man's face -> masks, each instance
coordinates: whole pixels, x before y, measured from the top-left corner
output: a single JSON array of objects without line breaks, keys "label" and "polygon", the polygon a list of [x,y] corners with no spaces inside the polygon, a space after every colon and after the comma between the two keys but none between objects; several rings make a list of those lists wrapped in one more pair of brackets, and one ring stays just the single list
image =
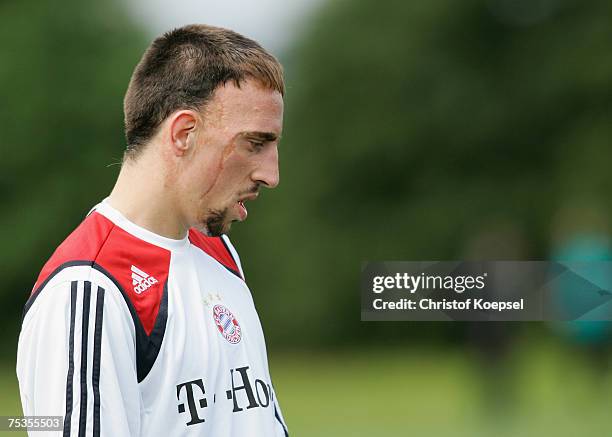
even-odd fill
[{"label": "man's face", "polygon": [[278,145],[282,129],[283,111],[283,99],[279,92],[264,87],[254,80],[246,80],[238,87],[231,81],[217,88],[202,114],[202,120],[191,139],[193,143],[181,166],[180,185],[180,195],[185,201],[183,208],[189,224],[215,237],[229,231],[232,222],[246,220],[247,212],[244,202],[255,199],[261,186],[273,188],[279,184]]}]

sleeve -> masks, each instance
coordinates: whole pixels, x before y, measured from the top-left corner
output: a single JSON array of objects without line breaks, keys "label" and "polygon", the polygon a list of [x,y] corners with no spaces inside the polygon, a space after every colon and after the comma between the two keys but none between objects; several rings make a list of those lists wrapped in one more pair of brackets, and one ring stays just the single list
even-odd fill
[{"label": "sleeve", "polygon": [[24,317],[18,345],[17,372],[24,415],[64,416],[63,433],[57,431],[52,435],[75,436],[138,436],[140,432],[140,420],[141,400],[136,374],[134,328],[127,308],[118,290],[100,286],[87,280],[61,282],[40,292]]}]

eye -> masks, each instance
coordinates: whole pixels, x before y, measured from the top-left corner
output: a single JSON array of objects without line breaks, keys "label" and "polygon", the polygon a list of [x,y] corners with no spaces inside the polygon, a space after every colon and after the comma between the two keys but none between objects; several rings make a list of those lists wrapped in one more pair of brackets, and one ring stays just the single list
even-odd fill
[{"label": "eye", "polygon": [[257,151],[263,148],[264,147],[264,143],[260,141],[254,140],[249,140],[249,142],[251,145],[253,150],[256,151]]}]

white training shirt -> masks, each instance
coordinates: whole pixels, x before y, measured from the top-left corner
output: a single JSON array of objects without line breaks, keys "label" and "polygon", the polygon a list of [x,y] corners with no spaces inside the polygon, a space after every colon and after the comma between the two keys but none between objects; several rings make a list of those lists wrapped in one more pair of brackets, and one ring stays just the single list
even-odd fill
[{"label": "white training shirt", "polygon": [[227,237],[208,237],[193,229],[183,240],[173,240],[155,234],[132,223],[105,202],[101,202],[59,247],[44,267],[25,308],[18,349],[17,370],[24,415],[65,416],[63,433],[56,431],[53,435],[76,436],[142,436],[287,437],[287,431],[270,378],[263,331],[237,255]]}]

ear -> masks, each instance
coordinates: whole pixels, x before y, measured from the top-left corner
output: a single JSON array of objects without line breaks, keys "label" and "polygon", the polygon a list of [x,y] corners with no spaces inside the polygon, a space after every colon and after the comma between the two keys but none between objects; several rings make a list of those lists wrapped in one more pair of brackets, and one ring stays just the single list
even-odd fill
[{"label": "ear", "polygon": [[170,140],[172,152],[175,156],[182,156],[186,154],[192,146],[196,128],[198,121],[198,114],[192,110],[182,110],[174,113],[169,120],[170,136]]}]

